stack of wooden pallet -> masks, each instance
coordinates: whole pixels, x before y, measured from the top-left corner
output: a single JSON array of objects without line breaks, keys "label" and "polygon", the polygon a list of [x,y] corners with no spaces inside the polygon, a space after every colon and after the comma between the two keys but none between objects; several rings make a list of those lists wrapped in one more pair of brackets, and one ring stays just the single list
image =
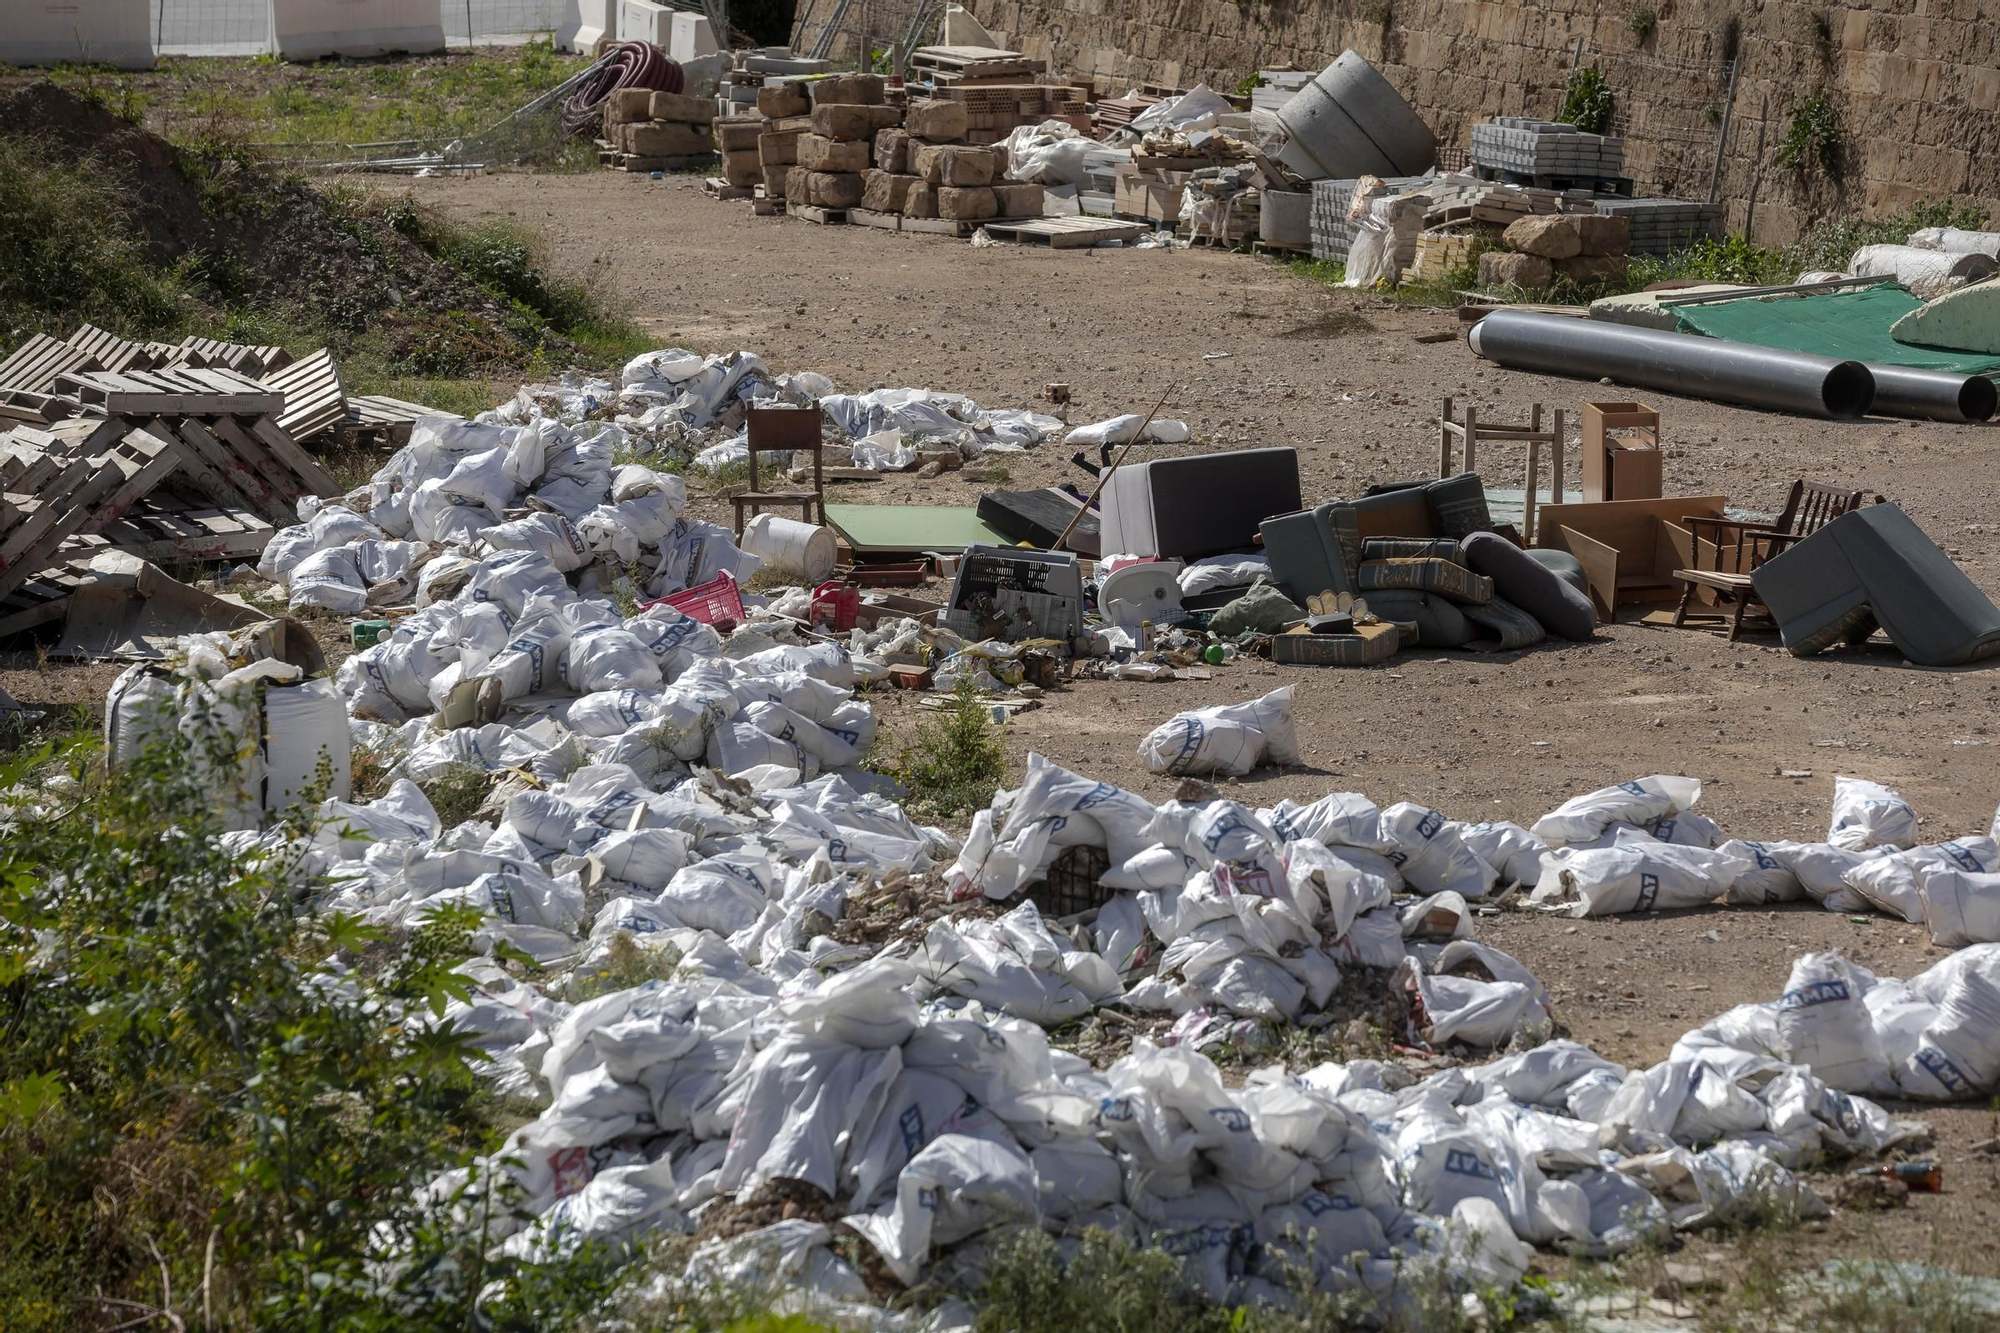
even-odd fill
[{"label": "stack of wooden pallet", "polygon": [[909,65],[912,77],[930,82],[941,90],[952,84],[1018,80],[1040,76],[1048,69],[1045,61],[1025,57],[1022,53],[998,48],[967,46],[928,46],[916,48],[910,56]]}]

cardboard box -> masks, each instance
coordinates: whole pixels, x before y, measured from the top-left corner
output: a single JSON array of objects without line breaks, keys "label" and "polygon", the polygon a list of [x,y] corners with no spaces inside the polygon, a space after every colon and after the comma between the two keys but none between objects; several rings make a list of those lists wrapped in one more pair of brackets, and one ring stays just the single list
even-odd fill
[{"label": "cardboard box", "polygon": [[1583,406],[1581,432],[1583,498],[1590,503],[1661,498],[1663,482],[1659,411],[1635,402],[1586,402]]},{"label": "cardboard box", "polygon": [[1302,627],[1272,637],[1272,659],[1274,663],[1322,666],[1360,666],[1376,664],[1392,656],[1401,644],[1397,626],[1387,622],[1358,626],[1353,634],[1311,634]]},{"label": "cardboard box", "polygon": [[[1687,516],[1724,518],[1724,496],[1693,496],[1640,500],[1544,505],[1537,527],[1537,546],[1570,551],[1584,567],[1588,592],[1602,620],[1611,621],[1618,606],[1677,600],[1682,587],[1671,578],[1674,569],[1695,567],[1695,538],[1680,521]],[[1712,554],[1701,563],[1714,567]],[[1714,543],[1706,543],[1703,550],[1712,552]]]}]

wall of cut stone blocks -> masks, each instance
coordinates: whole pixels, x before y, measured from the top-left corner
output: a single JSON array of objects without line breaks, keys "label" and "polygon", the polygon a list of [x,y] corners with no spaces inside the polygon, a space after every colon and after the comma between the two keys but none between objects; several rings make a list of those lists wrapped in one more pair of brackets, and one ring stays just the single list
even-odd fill
[{"label": "wall of cut stone blocks", "polygon": [[[1849,6],[1766,0],[1759,9],[1723,0],[1651,0],[1657,23],[1642,44],[1629,28],[1630,0],[983,0],[966,0],[980,21],[1015,49],[1050,60],[1051,72],[1090,77],[1117,94],[1142,81],[1231,89],[1260,67],[1320,68],[1350,46],[1369,58],[1430,122],[1444,144],[1466,144],[1474,121],[1495,115],[1551,117],[1557,111],[1576,41],[1609,53],[1625,81],[1612,87],[1627,117],[1627,174],[1702,199],[1714,150],[1688,122],[1689,80],[1719,84],[1729,50],[1742,54],[1734,116],[1718,185],[1731,229],[1743,228],[1755,188],[1754,237],[1767,243],[1790,239],[1821,216],[1855,210],[1878,216],[1937,199],[1976,204],[2000,220],[2000,10],[1989,0],[1877,0]],[[1822,92],[1843,118],[1845,171],[1837,182],[1775,165],[1795,102]],[[1649,122],[1679,132],[1646,139]]]}]

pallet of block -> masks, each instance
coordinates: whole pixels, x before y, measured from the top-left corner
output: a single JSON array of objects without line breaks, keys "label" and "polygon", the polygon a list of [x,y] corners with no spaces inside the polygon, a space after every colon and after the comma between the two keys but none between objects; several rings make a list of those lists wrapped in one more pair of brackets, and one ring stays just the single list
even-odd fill
[{"label": "pallet of block", "polygon": [[608,165],[614,170],[631,173],[650,174],[656,172],[667,173],[698,172],[712,168],[718,159],[713,152],[681,156],[647,156],[635,154],[614,154]]},{"label": "pallet of block", "polygon": [[614,169],[629,171],[681,170],[687,168],[654,164],[708,158],[712,153],[710,125],[717,118],[713,100],[642,89],[618,89],[606,99],[603,114],[603,142],[609,145]]},{"label": "pallet of block", "polygon": [[1129,222],[1080,216],[1047,217],[1018,222],[1002,222],[988,221],[982,224],[994,238],[1046,245],[1052,249],[1074,249],[1091,247],[1108,240],[1127,241],[1139,238],[1154,229],[1149,223]]}]

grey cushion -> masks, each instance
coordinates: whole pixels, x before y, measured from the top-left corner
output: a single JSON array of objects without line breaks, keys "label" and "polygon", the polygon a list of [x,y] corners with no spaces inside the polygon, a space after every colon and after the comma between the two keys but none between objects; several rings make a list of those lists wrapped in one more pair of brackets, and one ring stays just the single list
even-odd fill
[{"label": "grey cushion", "polygon": [[1595,626],[1595,613],[1587,597],[1529,554],[1497,534],[1480,532],[1468,535],[1462,543],[1468,567],[1492,579],[1495,594],[1528,612],[1553,634],[1572,640],[1589,639]]},{"label": "grey cushion", "polygon": [[1588,594],[1586,574],[1579,560],[1569,552],[1553,548],[1532,548],[1525,551],[1529,557],[1550,570],[1579,591]]},{"label": "grey cushion", "polygon": [[1418,643],[1425,647],[1456,648],[1468,643],[1480,632],[1451,601],[1437,595],[1413,590],[1392,590],[1367,593],[1363,599],[1371,612],[1386,620],[1403,623],[1415,623],[1418,627]]}]

